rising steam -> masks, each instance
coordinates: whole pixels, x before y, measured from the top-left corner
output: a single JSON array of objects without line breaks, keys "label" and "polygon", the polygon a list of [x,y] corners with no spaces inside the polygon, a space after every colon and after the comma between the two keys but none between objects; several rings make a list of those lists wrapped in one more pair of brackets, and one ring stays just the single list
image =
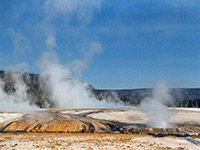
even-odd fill
[{"label": "rising steam", "polygon": [[[41,106],[44,107],[52,107],[51,102],[53,103],[55,107],[64,108],[70,108],[74,107],[78,108],[93,107],[115,107],[115,103],[111,104],[103,100],[100,101],[96,99],[89,84],[81,80],[82,73],[90,64],[95,56],[103,52],[101,45],[96,39],[95,37],[88,37],[88,35],[84,34],[84,27],[90,23],[94,13],[100,11],[101,7],[101,0],[88,0],[84,1],[78,0],[46,0],[41,2],[39,7],[33,0],[33,11],[39,10],[38,16],[39,20],[33,20],[37,22],[27,23],[26,28],[19,28],[9,27],[10,36],[13,43],[13,51],[7,55],[9,62],[14,59],[16,61],[13,61],[15,65],[10,64],[6,67],[11,70],[19,71],[18,68],[26,73],[29,67],[29,62],[35,63],[35,58],[37,55],[39,59],[36,63],[40,70],[40,83],[45,85],[45,89],[48,94],[47,103]],[[35,108],[36,102],[27,96],[27,86],[22,78],[22,74],[16,76],[16,73],[11,73],[10,73],[15,84],[14,91],[10,92],[6,92],[4,82],[1,78],[0,83],[0,110],[5,110],[9,107],[13,110],[15,108],[19,109],[23,107],[27,109]],[[72,58],[72,60],[63,60],[65,55],[64,52],[68,53],[72,52],[76,55],[78,52],[78,57]],[[62,59],[62,63],[60,63],[56,51],[62,51],[63,54]],[[65,33],[64,41],[60,42],[59,37],[64,35],[62,34]],[[71,23],[75,18],[77,26],[72,26]],[[23,13],[27,12],[22,10],[18,17],[23,17]],[[34,34],[25,32],[31,29]],[[106,101],[111,101],[109,96]],[[72,49],[68,49],[68,47],[72,47]],[[63,42],[67,45],[62,45]],[[21,11],[20,9],[15,11]],[[59,24],[57,23],[59,19]]]},{"label": "rising steam", "polygon": [[[52,52],[47,52],[43,54],[38,62],[39,66],[41,70],[42,80],[46,82],[47,88],[50,92],[50,99],[54,100],[55,103],[57,107],[62,108],[84,108],[105,107],[115,107],[115,105],[113,104],[108,104],[108,102],[104,100],[100,101],[96,99],[92,92],[91,88],[88,83],[82,81],[75,77],[72,72],[78,72],[78,75],[80,75],[80,70],[85,69],[81,67],[85,67],[89,63],[88,61],[92,59],[93,55],[88,55],[87,61],[83,60],[83,61],[80,60],[78,64],[79,67],[75,67],[71,69],[71,64],[67,65],[64,66],[60,64],[57,56],[55,52],[51,51]],[[95,48],[93,52],[98,52]],[[74,61],[72,64],[74,65]],[[91,49],[90,52],[91,54]]]},{"label": "rising steam", "polygon": [[152,94],[150,97],[146,97],[141,103],[140,107],[143,112],[145,112],[149,120],[147,123],[150,127],[161,128],[166,128],[175,127],[169,123],[169,120],[172,115],[172,111],[171,113],[165,104],[173,100],[169,90],[164,82],[160,82],[162,83],[158,83],[154,89],[153,88]]},{"label": "rising steam", "polygon": [[[102,51],[101,46],[96,43],[92,43],[88,51],[84,54],[82,59],[74,61],[68,64],[62,65],[59,61],[59,59],[55,51],[51,50],[44,53],[37,62],[37,64],[41,71],[38,79],[40,85],[44,85],[42,91],[48,93],[46,99],[43,99],[42,105],[37,105],[37,100],[35,100],[28,95],[27,92],[33,84],[29,77],[24,77],[24,73],[13,71],[4,71],[5,75],[1,74],[0,83],[0,111],[13,111],[34,110],[38,107],[42,107],[49,108],[53,106],[57,108],[102,108],[121,107],[122,105],[119,99],[115,93],[111,94],[114,96],[109,95],[107,96],[105,95],[101,101],[96,99],[92,88],[89,84],[85,82],[80,79],[82,72],[85,68],[89,66],[94,56]],[[9,85],[9,90],[5,89]]]},{"label": "rising steam", "polygon": [[20,73],[10,73],[9,71],[9,75],[11,75],[12,80],[15,82],[14,87],[15,91],[11,92],[5,92],[5,83],[0,77],[0,111],[25,111],[36,110],[38,109],[33,103],[31,106],[30,102],[31,102],[27,95],[27,88],[25,84],[22,79],[22,74]]},{"label": "rising steam", "polygon": [[[96,108],[121,107],[122,105],[120,104],[116,94],[114,92],[112,95],[104,96],[101,101],[97,100],[94,94],[91,86],[87,82],[82,81],[77,77],[81,75],[80,71],[84,70],[86,66],[88,66],[93,56],[101,50],[94,49],[93,53],[91,48],[89,51],[90,54],[85,54],[83,60],[76,60],[76,62],[79,62],[77,67],[71,68],[76,65],[74,62],[67,64],[63,65],[59,63],[59,59],[55,51],[51,50],[44,53],[37,62],[38,65],[41,71],[39,78],[40,85],[44,85],[42,91],[45,91],[45,93],[48,93],[46,99],[43,99],[42,105],[37,105],[36,100],[28,95],[27,91],[30,90],[30,83],[32,87],[34,85],[28,76],[24,77],[24,73],[13,71],[4,71],[5,75],[1,74],[0,83],[0,111],[15,111],[34,110],[38,107],[42,107],[49,108],[53,106],[57,108]],[[7,91],[7,86],[10,88]],[[76,72],[79,75],[75,75]]]}]

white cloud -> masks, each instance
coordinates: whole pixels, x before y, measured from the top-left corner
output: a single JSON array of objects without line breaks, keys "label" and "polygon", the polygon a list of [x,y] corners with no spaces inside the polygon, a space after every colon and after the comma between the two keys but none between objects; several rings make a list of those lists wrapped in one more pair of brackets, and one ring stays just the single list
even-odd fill
[{"label": "white cloud", "polygon": [[44,10],[46,14],[46,20],[50,21],[54,18],[58,17],[59,16],[63,16],[63,20],[64,19],[68,21],[72,16],[72,18],[77,17],[79,21],[80,22],[84,24],[90,22],[92,17],[95,10],[100,10],[101,6],[101,0],[47,0],[44,5]]},{"label": "white cloud", "polygon": [[54,0],[47,0],[45,3],[44,7],[46,11],[51,10],[53,10],[57,12],[64,13],[70,13],[74,12],[77,13],[77,11],[83,10],[87,11],[89,9],[100,9],[101,5],[101,0],[56,0],[58,1]]}]

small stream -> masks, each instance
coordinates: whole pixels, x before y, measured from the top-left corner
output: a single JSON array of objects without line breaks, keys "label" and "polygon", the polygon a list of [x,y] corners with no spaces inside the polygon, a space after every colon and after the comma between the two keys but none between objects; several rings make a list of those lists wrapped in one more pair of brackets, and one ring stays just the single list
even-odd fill
[{"label": "small stream", "polygon": [[192,138],[190,138],[186,137],[185,139],[190,142],[198,146],[200,146],[200,142],[195,140]]}]

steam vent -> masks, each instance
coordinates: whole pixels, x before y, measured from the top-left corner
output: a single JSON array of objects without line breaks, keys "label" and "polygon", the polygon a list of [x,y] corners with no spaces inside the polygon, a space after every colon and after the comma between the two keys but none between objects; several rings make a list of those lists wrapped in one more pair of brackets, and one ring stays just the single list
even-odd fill
[{"label": "steam vent", "polygon": [[33,132],[40,133],[38,132],[71,133],[118,133],[141,134],[147,134],[157,136],[175,135],[176,136],[191,136],[200,134],[200,119],[199,117],[200,113],[200,109],[190,108],[169,109],[175,114],[169,120],[170,125],[171,123],[175,127],[167,128],[156,128],[148,126],[148,119],[145,114],[141,112],[138,108],[125,108],[123,109],[77,109],[59,110],[53,109],[45,110],[30,112],[19,113],[15,112],[0,113],[0,128],[1,132]]}]

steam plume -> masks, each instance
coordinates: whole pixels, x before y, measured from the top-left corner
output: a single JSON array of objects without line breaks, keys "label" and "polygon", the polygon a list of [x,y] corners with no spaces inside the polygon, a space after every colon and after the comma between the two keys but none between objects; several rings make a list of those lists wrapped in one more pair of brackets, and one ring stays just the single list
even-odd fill
[{"label": "steam plume", "polygon": [[11,75],[12,80],[15,82],[14,87],[15,90],[12,92],[5,92],[5,83],[0,77],[0,110],[3,111],[25,111],[36,110],[37,108],[34,104],[30,105],[30,100],[27,96],[27,90],[26,86],[23,81],[22,78],[22,74],[20,73],[13,73],[9,72],[9,75]]},{"label": "steam plume", "polygon": [[[40,57],[36,65],[39,66],[41,73],[41,82],[45,83],[47,92],[50,99],[54,101],[56,107],[68,108],[77,107],[113,107],[113,104],[109,104],[104,100],[100,101],[95,98],[91,91],[91,88],[88,83],[81,81],[82,72],[89,67],[95,56],[103,52],[101,45],[94,37],[85,35],[83,31],[85,26],[89,24],[93,16],[93,14],[99,11],[101,7],[101,0],[46,0],[40,3],[42,7],[37,5],[38,9],[33,8],[33,11],[38,10],[40,11],[37,17],[36,22],[29,23],[23,28],[19,28],[10,27],[10,35],[13,42],[13,54],[9,54],[10,57],[18,56],[15,65],[10,64],[9,67],[12,70],[18,71],[18,68],[26,72],[29,68],[29,62],[34,61],[36,56]],[[13,78],[15,82],[15,91],[8,94],[4,92],[4,81],[1,81],[1,92],[2,96],[0,95],[1,100],[0,104],[5,102],[4,109],[7,105],[6,102],[9,102],[18,107],[17,105],[22,103],[30,107],[30,100],[26,95],[27,88],[22,79],[14,75]],[[71,49],[65,48],[72,46],[72,50],[81,53],[81,57],[76,57],[69,61],[62,60],[62,65],[59,61],[56,51],[62,51],[63,55],[65,50],[70,53]],[[71,26],[70,21],[74,21],[75,18],[77,26]],[[59,37],[63,36],[63,32],[66,38],[62,38],[63,42],[60,42]],[[22,10],[18,17],[23,17],[22,14],[27,12]],[[27,29],[31,29],[34,34],[30,33],[27,34]],[[51,105],[46,104],[45,107],[50,107]],[[33,1],[33,4],[37,4],[37,2]],[[66,45],[62,45],[62,43],[66,43]],[[61,47],[64,50],[60,50]]]},{"label": "steam plume", "polygon": [[172,114],[165,105],[166,103],[171,101],[172,99],[171,95],[169,90],[164,82],[159,82],[153,90],[152,92],[152,96],[148,97],[145,98],[141,103],[140,107],[143,112],[145,112],[149,120],[147,124],[152,127],[161,128],[173,127],[174,126],[169,123],[169,120]]},{"label": "steam plume", "polygon": [[[46,82],[50,95],[49,95],[51,99],[55,101],[57,107],[62,108],[74,108],[105,107],[115,107],[115,105],[113,104],[109,104],[104,100],[100,101],[96,99],[92,92],[92,90],[90,86],[85,82],[73,77],[69,65],[64,66],[60,64],[57,56],[55,52],[54,51],[50,51],[43,54],[38,62],[39,66],[41,69],[42,80]],[[87,66],[88,61],[79,61],[79,65],[83,66]],[[79,69],[76,71],[78,71],[82,69],[81,67],[76,67],[72,69],[75,71],[74,69]],[[93,55],[90,54],[87,60],[90,60]],[[90,51],[90,53],[94,53],[91,50]],[[96,49],[94,49],[94,52],[96,52]]]}]

